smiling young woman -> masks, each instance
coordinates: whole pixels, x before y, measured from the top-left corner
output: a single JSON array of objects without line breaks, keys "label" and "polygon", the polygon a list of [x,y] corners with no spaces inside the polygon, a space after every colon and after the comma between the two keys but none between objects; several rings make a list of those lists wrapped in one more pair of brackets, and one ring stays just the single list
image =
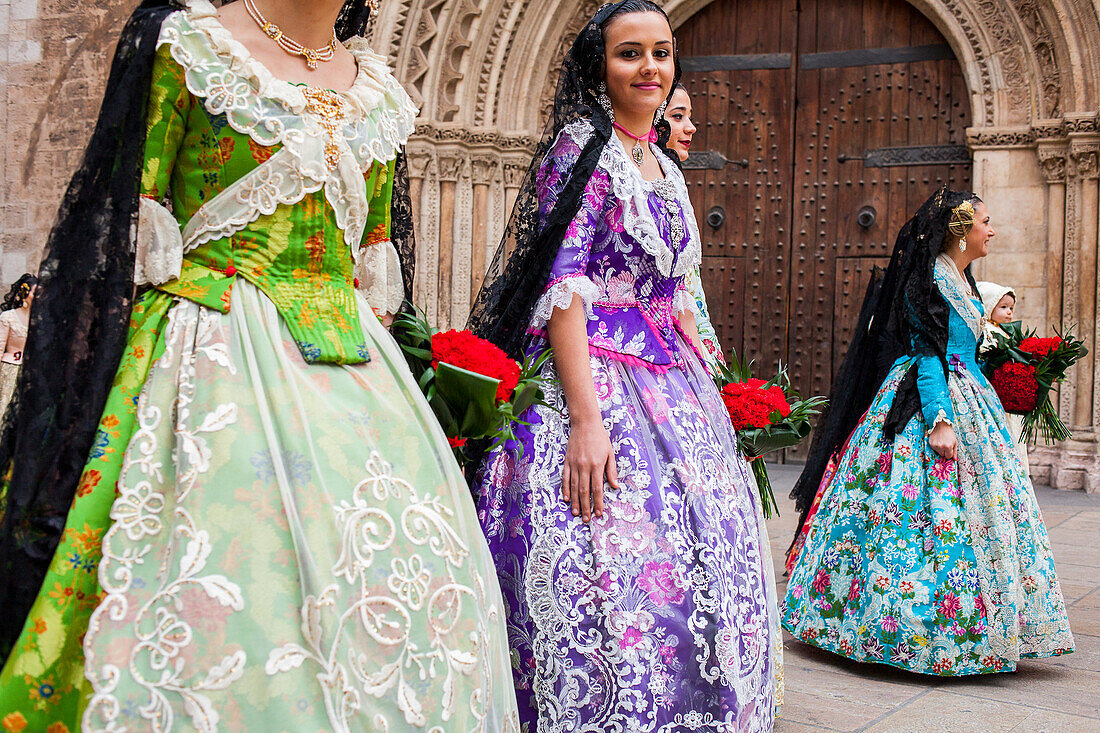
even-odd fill
[{"label": "smiling young woman", "polygon": [[514,425],[516,439],[488,454],[476,482],[482,520],[511,612],[509,623],[521,720],[539,731],[732,730],[770,731],[778,698],[781,643],[767,537],[757,494],[728,418],[718,393],[703,364],[687,282],[701,260],[700,238],[683,176],[667,147],[669,127],[661,112],[676,81],[675,47],[668,20],[658,6],[645,0],[626,0],[602,7],[578,36],[564,63],[550,131],[520,193],[504,244],[515,247],[506,269],[488,281],[475,306],[473,327],[517,356],[554,352],[545,367],[547,404],[533,407]]}]

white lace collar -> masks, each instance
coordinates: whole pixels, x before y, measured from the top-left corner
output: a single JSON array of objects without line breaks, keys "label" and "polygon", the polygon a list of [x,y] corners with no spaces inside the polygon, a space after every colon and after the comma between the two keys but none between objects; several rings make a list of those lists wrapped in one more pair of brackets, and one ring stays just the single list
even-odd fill
[{"label": "white lace collar", "polygon": [[982,330],[983,315],[970,293],[970,285],[961,274],[953,261],[945,253],[940,253],[937,257],[934,267],[934,279],[939,290],[949,304],[965,322],[972,332],[976,339],[980,337]]},{"label": "white lace collar", "polygon": [[[679,168],[655,145],[650,145],[667,180],[672,184],[682,211],[688,240],[678,255],[662,237],[649,207],[648,198],[654,190],[654,182],[645,180],[616,134],[612,135],[602,152],[599,164],[609,175],[612,193],[623,205],[623,227],[655,260],[658,270],[667,277],[684,277],[701,261],[701,243],[697,223],[684,178]],[[582,150],[593,131],[591,122],[585,118],[568,124],[563,130]]]},{"label": "white lace collar", "polygon": [[[344,44],[357,61],[358,73],[351,87],[339,94],[350,106],[352,114],[348,124],[365,123],[371,142],[355,152],[362,152],[361,163],[366,165],[372,160],[387,162],[393,159],[412,133],[418,109],[387,67],[385,57],[373,52],[363,38],[353,38]],[[202,32],[210,48],[224,67],[222,71],[248,83],[253,93],[268,111],[275,104],[296,117],[306,114],[309,104],[305,94],[306,88],[275,77],[264,65],[250,55],[246,47],[234,38],[218,19],[217,9],[207,0],[185,0],[186,9],[180,13],[190,28],[179,28],[178,36],[192,29]],[[260,144],[272,146],[272,136],[258,131],[254,120],[245,121],[239,112],[252,105],[240,98],[247,92],[239,86],[218,85],[225,81],[209,58],[194,59],[195,53],[176,53],[176,47],[182,39],[172,37],[168,27],[162,33],[162,42],[174,43],[173,56],[186,69],[189,90],[198,96],[209,99],[210,93],[239,97],[227,100],[230,108],[225,110],[231,126],[239,132],[252,136]],[[195,73],[193,59],[206,67],[203,73]],[[252,113],[263,115],[263,111],[253,108]],[[280,135],[274,142],[286,144]],[[275,128],[283,126],[276,121]]]}]

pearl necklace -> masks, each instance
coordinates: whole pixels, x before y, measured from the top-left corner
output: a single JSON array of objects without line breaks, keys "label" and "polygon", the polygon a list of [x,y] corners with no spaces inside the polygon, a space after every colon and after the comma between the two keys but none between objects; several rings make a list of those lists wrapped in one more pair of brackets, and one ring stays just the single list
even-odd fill
[{"label": "pearl necklace", "polygon": [[301,56],[305,58],[307,67],[310,71],[316,70],[319,62],[328,62],[334,58],[337,41],[335,30],[329,44],[318,49],[308,48],[286,36],[279,26],[267,20],[257,8],[254,0],[244,0],[245,7],[250,16],[260,27],[265,34],[274,41],[279,47],[292,56]]}]

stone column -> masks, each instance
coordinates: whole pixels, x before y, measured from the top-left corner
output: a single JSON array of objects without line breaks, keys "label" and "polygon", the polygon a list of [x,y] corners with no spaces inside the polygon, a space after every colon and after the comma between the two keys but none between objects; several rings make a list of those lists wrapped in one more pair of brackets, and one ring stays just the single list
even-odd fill
[{"label": "stone column", "polygon": [[488,258],[492,256],[491,248],[495,243],[489,241],[488,235],[490,186],[500,164],[497,158],[487,155],[479,155],[472,158],[473,206],[471,274],[471,302],[481,288],[486,270]]},{"label": "stone column", "polygon": [[1076,241],[1066,241],[1066,247],[1076,249],[1076,272],[1067,272],[1065,300],[1068,307],[1071,297],[1076,311],[1073,319],[1080,331],[1080,335],[1090,350],[1089,356],[1076,366],[1074,378],[1075,396],[1071,417],[1073,429],[1078,432],[1091,431],[1093,422],[1093,392],[1095,384],[1094,367],[1100,363],[1095,357],[1096,342],[1097,246],[1098,220],[1098,188],[1100,140],[1100,139],[1073,137],[1070,144],[1070,155],[1079,195],[1077,214],[1078,227]]},{"label": "stone column", "polygon": [[437,312],[436,319],[433,325],[437,328],[446,330],[452,326],[452,280],[454,245],[456,191],[457,183],[465,163],[463,156],[452,153],[440,154],[438,161],[439,191],[439,218],[436,292]]},{"label": "stone column", "polygon": [[434,250],[434,242],[431,233],[435,229],[422,212],[433,210],[422,201],[426,194],[425,179],[428,175],[432,164],[432,154],[426,150],[410,150],[408,152],[409,178],[409,198],[412,204],[412,223],[416,236],[416,281],[412,290],[412,302],[422,308],[434,297],[434,287],[429,285],[430,277],[434,272],[430,257],[430,250]]},{"label": "stone column", "polygon": [[[505,199],[505,206],[506,216],[510,216],[512,210],[530,163],[530,157],[525,160],[505,160],[503,168]],[[507,254],[511,254],[512,248],[510,245],[507,249]]]}]

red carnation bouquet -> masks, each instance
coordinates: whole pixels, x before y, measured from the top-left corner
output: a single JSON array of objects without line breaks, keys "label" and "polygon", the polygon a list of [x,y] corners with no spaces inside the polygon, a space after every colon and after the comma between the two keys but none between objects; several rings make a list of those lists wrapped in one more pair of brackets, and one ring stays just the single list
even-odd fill
[{"label": "red carnation bouquet", "polygon": [[750,461],[760,494],[765,517],[770,518],[779,513],[764,460],[758,459],[766,453],[794,446],[809,435],[812,426],[810,420],[820,413],[827,401],[823,396],[815,396],[804,400],[792,386],[785,368],[781,364],[778,374],[767,381],[751,377],[752,362],[741,362],[734,352],[728,364],[720,367],[720,373],[715,379],[730,419],[738,435],[739,447]]},{"label": "red carnation bouquet", "polygon": [[395,319],[392,330],[418,383],[445,432],[460,464],[465,467],[469,459],[466,450],[467,441],[479,439],[493,439],[493,446],[514,437],[513,428],[517,418],[534,404],[544,404],[539,371],[552,352],[547,351],[535,360],[529,360],[521,366],[492,343],[464,330],[435,332],[421,312],[401,314]]},{"label": "red carnation bouquet", "polygon": [[994,345],[983,353],[985,371],[1006,412],[1024,415],[1022,438],[1029,442],[1041,433],[1047,443],[1069,438],[1071,434],[1058,417],[1050,396],[1053,385],[1064,380],[1069,368],[1088,353],[1082,341],[1069,333],[1058,333],[1053,337],[1040,338],[1030,329],[1024,329],[1018,321],[999,325],[1000,333],[994,333]]}]

